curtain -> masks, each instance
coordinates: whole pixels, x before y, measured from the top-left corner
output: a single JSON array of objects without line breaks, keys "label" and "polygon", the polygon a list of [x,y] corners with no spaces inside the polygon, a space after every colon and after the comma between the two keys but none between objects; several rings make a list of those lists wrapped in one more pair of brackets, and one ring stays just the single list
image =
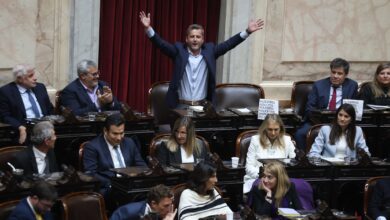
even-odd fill
[{"label": "curtain", "polygon": [[148,39],[146,35],[143,27],[139,20],[139,12],[144,11],[151,14],[151,24],[155,31],[163,38],[169,42],[184,41],[188,25],[195,23],[201,24],[205,29],[205,41],[217,42],[219,18],[220,0],[101,0],[99,51],[99,68],[101,72],[100,79],[106,81],[111,85],[114,95],[116,95],[120,101],[127,103],[134,109],[145,112],[148,104],[148,90],[154,82],[170,80],[172,72],[172,61],[158,50]]}]

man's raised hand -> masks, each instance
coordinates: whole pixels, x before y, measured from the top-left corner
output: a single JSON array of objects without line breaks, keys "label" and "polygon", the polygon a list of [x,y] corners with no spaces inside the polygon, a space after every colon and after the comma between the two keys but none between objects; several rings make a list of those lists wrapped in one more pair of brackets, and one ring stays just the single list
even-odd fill
[{"label": "man's raised hand", "polygon": [[144,11],[141,11],[139,15],[141,23],[142,23],[146,30],[147,29],[150,27],[150,13],[149,13],[146,15]]}]

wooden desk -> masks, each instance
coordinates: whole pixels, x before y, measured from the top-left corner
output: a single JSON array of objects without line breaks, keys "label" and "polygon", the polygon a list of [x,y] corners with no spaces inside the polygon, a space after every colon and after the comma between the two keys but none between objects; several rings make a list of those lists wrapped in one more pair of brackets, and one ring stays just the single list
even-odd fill
[{"label": "wooden desk", "polygon": [[[82,143],[90,140],[103,133],[104,121],[90,121],[85,118],[76,124],[55,124],[55,128],[57,139],[55,145],[55,151],[58,164],[64,164],[71,165],[78,168],[79,148]],[[154,130],[153,117],[145,116],[133,121],[126,121],[125,128],[125,136],[128,137],[135,135],[139,141],[143,158],[146,158],[148,152],[149,144],[154,135]]]},{"label": "wooden desk", "polygon": [[382,161],[374,161],[375,164],[370,166],[346,165],[335,165],[328,163],[323,163],[319,166],[307,167],[298,167],[293,164],[286,164],[286,169],[290,178],[302,178],[309,182],[312,186],[314,194],[314,199],[321,199],[327,202],[330,207],[333,208],[344,211],[351,211],[356,210],[361,214],[363,214],[363,206],[364,185],[367,179],[376,176],[390,176],[390,163],[386,163]]},{"label": "wooden desk", "polygon": [[76,173],[72,178],[65,182],[62,181],[61,178],[63,176],[63,172],[52,173],[52,174],[41,177],[28,178],[24,177],[13,177],[17,179],[10,180],[12,185],[1,185],[0,190],[0,202],[3,202],[12,200],[21,199],[29,195],[30,189],[34,183],[39,180],[43,180],[55,186],[58,192],[58,196],[62,196],[72,192],[83,191],[91,191],[98,192],[99,190],[100,182],[93,177],[87,176],[81,173]]},{"label": "wooden desk", "polygon": [[[197,134],[205,138],[209,143],[212,151],[217,153],[224,160],[230,160],[231,157],[235,155],[235,145],[236,139],[241,132],[253,129],[258,129],[263,120],[257,120],[257,109],[253,108],[249,108],[250,112],[248,113],[240,113],[237,109],[224,109],[216,113],[219,115],[213,118],[209,118],[204,115],[204,113],[200,113],[194,112],[192,116],[190,116],[193,120]],[[294,132],[298,124],[299,120],[294,113],[282,111],[280,113],[282,120],[286,123],[286,127],[290,133]],[[188,110],[173,110],[179,116],[177,117],[188,116]]]},{"label": "wooden desk", "polygon": [[[189,175],[191,168],[187,165],[183,165],[181,169],[177,169],[169,173],[162,175],[147,174],[150,170],[147,168],[142,168],[137,171],[132,167],[117,169],[114,170],[122,176],[112,178],[112,192],[113,196],[117,201],[117,205],[122,205],[132,201],[138,201],[144,199],[150,188],[158,184],[163,184],[169,186],[174,186],[188,181]],[[218,181],[217,186],[223,191],[223,196],[227,201],[228,205],[235,211],[238,210],[238,204],[241,204],[243,194],[242,192],[243,178],[245,171],[244,167],[233,168],[226,162],[227,170],[218,170],[217,175]],[[143,172],[143,175],[131,175],[139,171]]]}]

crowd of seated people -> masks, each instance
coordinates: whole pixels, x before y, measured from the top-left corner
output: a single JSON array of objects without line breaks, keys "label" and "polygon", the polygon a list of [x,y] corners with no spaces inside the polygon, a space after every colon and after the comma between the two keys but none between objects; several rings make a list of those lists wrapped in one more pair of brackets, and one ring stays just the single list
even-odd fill
[{"label": "crowd of seated people", "polygon": [[[356,125],[356,112],[352,105],[343,103],[343,99],[363,99],[365,104],[390,105],[390,62],[378,65],[373,81],[362,87],[358,94],[358,83],[348,78],[349,64],[345,59],[337,58],[330,63],[330,77],[316,81],[308,97],[303,124],[295,133],[298,148],[305,149],[307,132],[313,124],[311,120],[311,111],[315,109],[336,111],[336,118],[331,124],[322,126],[308,154],[309,157],[357,158],[357,148],[363,149],[370,156],[362,128]],[[13,68],[14,81],[0,88],[0,121],[11,125],[18,135],[16,143],[28,145],[27,149],[17,154],[11,162],[16,168],[24,170],[24,176],[41,175],[60,171],[54,152],[56,137],[54,126],[48,121],[36,123],[28,134],[27,124],[29,119],[40,118],[54,113],[45,86],[37,81],[34,68],[29,65],[18,65]],[[258,134],[252,136],[246,157],[244,184],[244,193],[248,193],[252,199],[251,207],[256,214],[277,217],[277,207],[302,208],[294,184],[290,181],[284,168],[280,163],[274,162],[263,164],[258,160],[265,159],[275,159],[294,158],[296,147],[291,137],[287,133],[281,117],[277,114],[268,114],[258,130]],[[208,160],[208,149],[203,142],[196,138],[195,125],[190,117],[179,117],[175,122],[167,142],[162,142],[156,151],[156,158],[164,167],[172,164],[191,163],[196,164],[186,188],[182,193],[177,211],[179,219],[196,219],[213,215],[225,215],[233,213],[215,188],[217,181],[217,170]],[[110,193],[112,177],[116,175],[111,169],[135,166],[147,166],[136,143],[130,138],[125,137],[125,118],[120,114],[114,114],[106,117],[102,134],[87,142],[83,152],[83,171],[101,181],[100,193],[106,196]],[[98,112],[110,110],[120,110],[120,103],[112,92],[107,83],[99,80],[100,73],[95,62],[83,59],[77,66],[78,77],[60,92],[60,105],[65,107],[76,115],[84,115],[89,112]],[[172,207],[172,200],[169,188],[162,186],[158,186],[150,190],[147,201],[127,205],[120,208],[112,215],[112,219],[122,219],[133,218],[124,216],[142,216],[157,212],[161,219],[172,219],[177,214]],[[388,215],[387,211],[389,200],[387,183],[380,181],[374,191],[369,212],[377,219],[385,219]],[[148,37],[168,54],[175,48],[165,48],[161,45],[162,41],[150,26],[150,16],[141,12],[140,19],[146,29]],[[190,96],[185,89],[179,89],[179,97],[169,97],[170,105],[181,108],[198,103],[185,100]],[[249,31],[243,32],[230,39],[237,45],[247,38],[249,34],[260,29],[262,23],[249,23]],[[45,215],[44,210],[39,210],[40,196],[35,192],[24,201],[39,214]],[[189,29],[189,33],[203,31],[202,27],[194,26]],[[54,197],[42,198],[51,207]],[[201,100],[209,98],[205,90],[199,96]],[[192,52],[200,53],[199,49],[192,45]],[[252,186],[256,179],[260,184]],[[221,53],[232,48],[227,46]],[[265,171],[259,175],[260,168]],[[190,86],[184,82],[183,87]]]}]

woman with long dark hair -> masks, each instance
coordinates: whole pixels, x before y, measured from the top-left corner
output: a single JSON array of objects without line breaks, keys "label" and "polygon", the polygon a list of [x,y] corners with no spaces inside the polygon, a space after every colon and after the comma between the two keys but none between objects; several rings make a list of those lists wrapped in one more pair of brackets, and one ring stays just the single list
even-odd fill
[{"label": "woman with long dark hair", "polygon": [[208,162],[200,162],[195,166],[194,170],[191,174],[190,179],[188,183],[188,188],[183,191],[180,197],[178,212],[179,218],[181,220],[197,219],[202,218],[209,216],[220,215],[232,214],[232,212],[215,188],[217,181],[217,176],[216,169],[213,165]]},{"label": "woman with long dark hair", "polygon": [[317,137],[314,142],[309,153],[309,157],[319,157],[319,156],[340,158],[349,157],[353,159],[356,158],[356,149],[359,148],[363,149],[367,154],[370,154],[367,146],[365,140],[363,132],[360,127],[355,125],[356,117],[355,109],[352,105],[348,104],[343,104],[336,110],[336,118],[330,126],[328,125],[322,126]]}]

